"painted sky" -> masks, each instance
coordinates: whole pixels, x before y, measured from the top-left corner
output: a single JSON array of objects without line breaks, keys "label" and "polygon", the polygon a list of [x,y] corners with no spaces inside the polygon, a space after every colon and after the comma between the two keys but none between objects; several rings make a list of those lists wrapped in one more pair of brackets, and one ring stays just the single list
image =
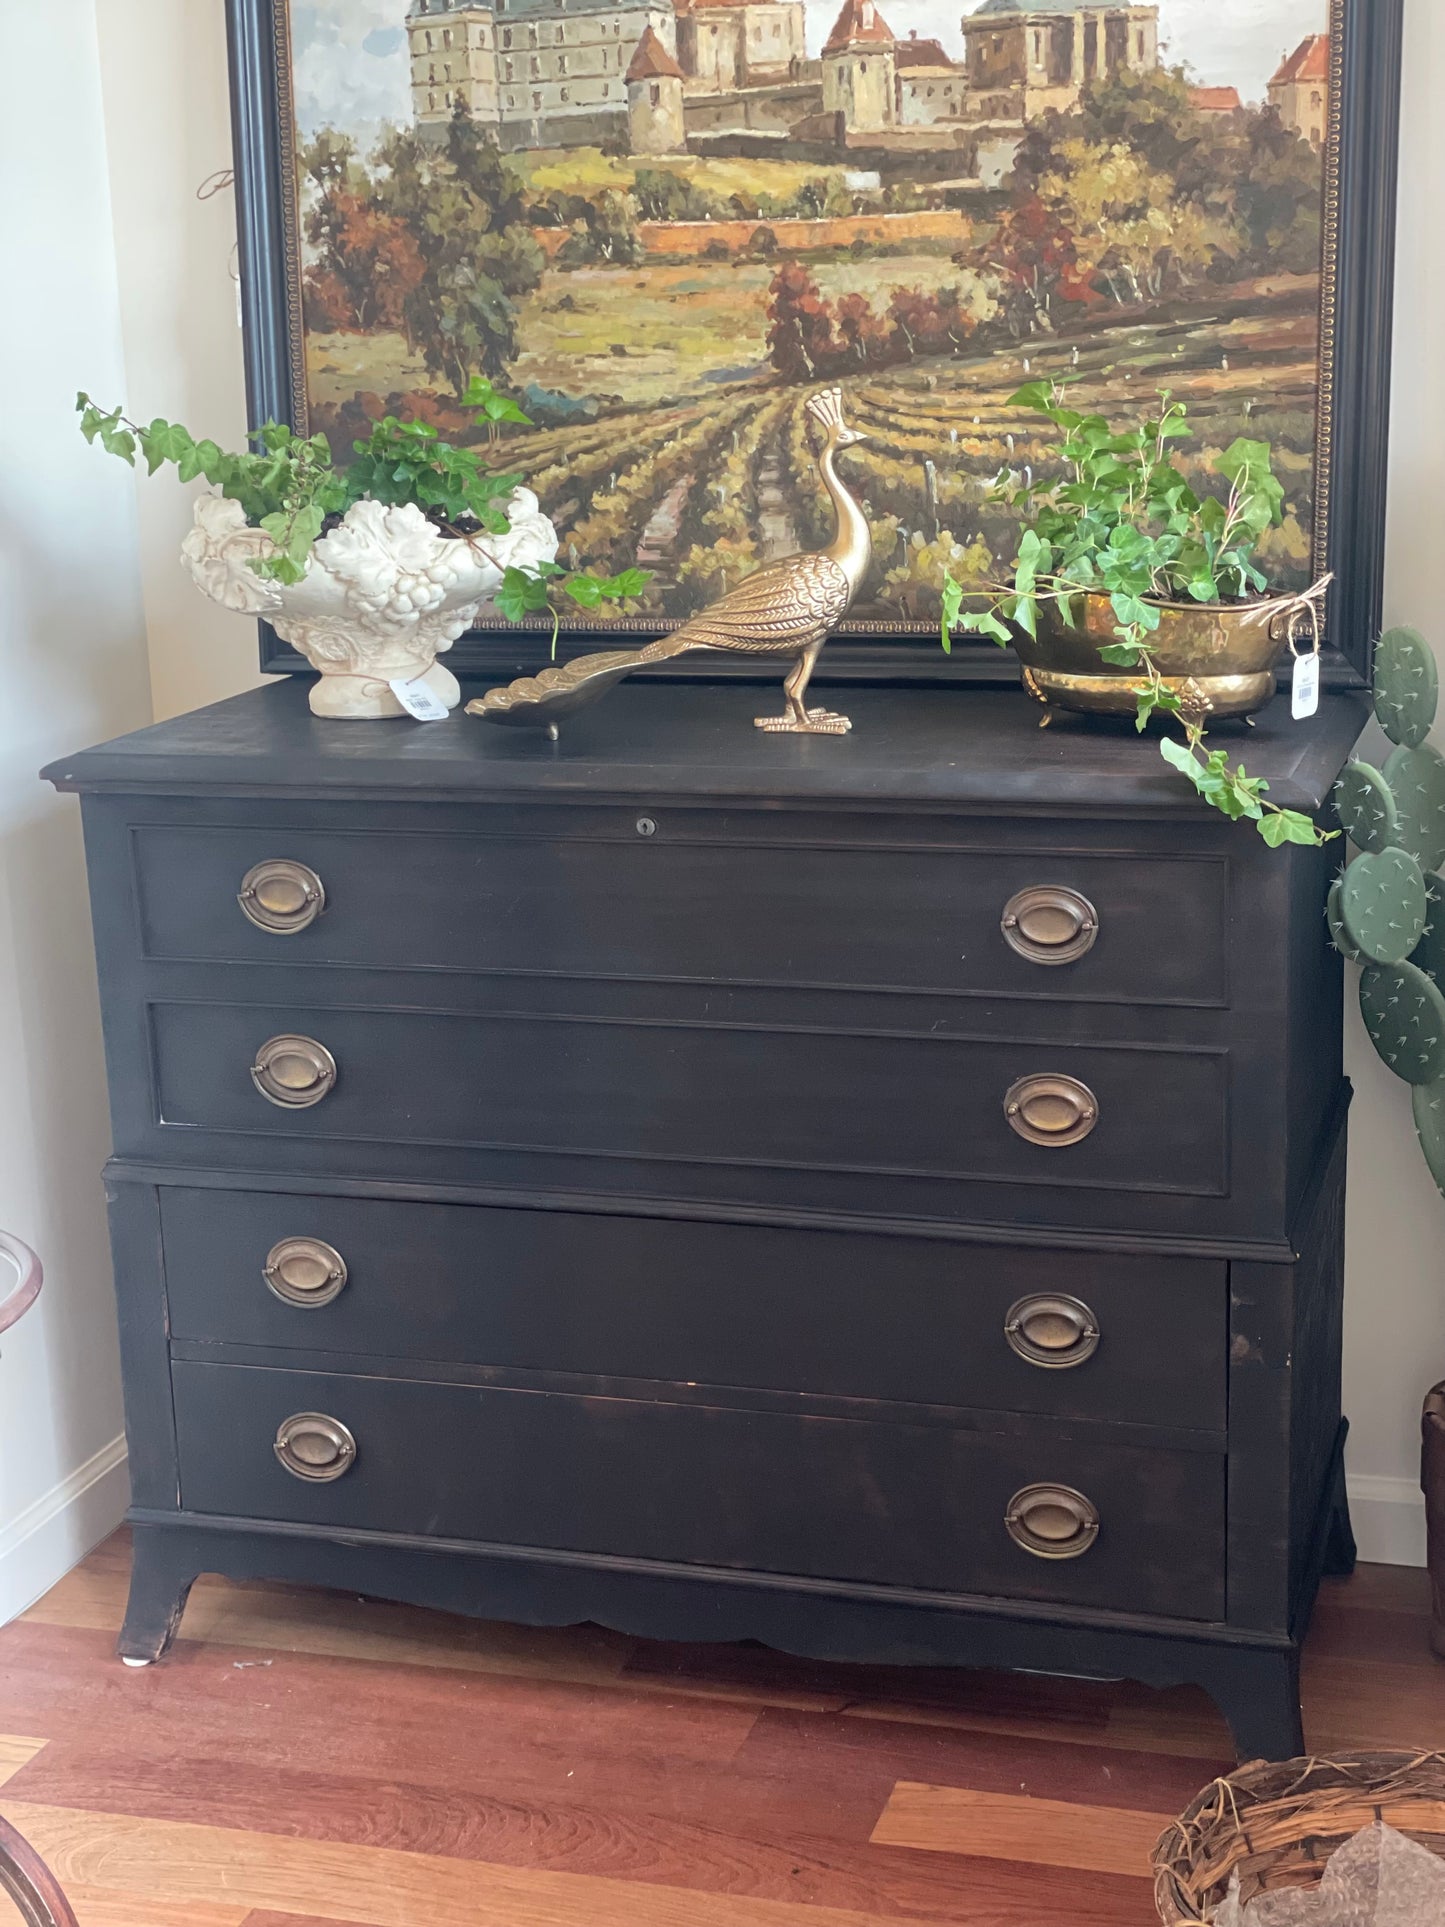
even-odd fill
[{"label": "painted sky", "polygon": [[[348,128],[365,141],[386,122],[410,119],[405,23],[407,0],[291,0],[297,116],[304,135],[326,124]],[[1328,0],[1160,0],[1161,36],[1168,62],[1184,61],[1202,84],[1236,85],[1246,100],[1262,100],[1266,82],[1282,57],[1308,33],[1325,29]],[[881,10],[895,33],[938,38],[950,52],[961,56],[960,0],[881,0]],[[817,52],[836,12],[838,0],[806,0],[810,51]]]}]

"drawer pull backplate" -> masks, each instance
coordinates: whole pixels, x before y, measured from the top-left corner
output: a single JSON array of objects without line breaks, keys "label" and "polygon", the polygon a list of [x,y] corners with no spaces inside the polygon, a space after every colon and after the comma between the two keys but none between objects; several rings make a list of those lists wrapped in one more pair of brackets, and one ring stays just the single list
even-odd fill
[{"label": "drawer pull backplate", "polygon": [[313,924],[326,908],[325,889],[319,876],[306,865],[290,859],[271,859],[253,866],[243,878],[237,901],[250,923],[271,934],[289,935],[301,932]]},{"label": "drawer pull backplate", "polygon": [[354,1436],[342,1422],[328,1415],[316,1413],[300,1413],[287,1418],[278,1429],[274,1443],[274,1453],[286,1471],[296,1478],[310,1482],[331,1482],[343,1476],[355,1462],[357,1448]]},{"label": "drawer pull backplate", "polygon": [[1005,1526],[1013,1541],[1032,1556],[1048,1560],[1068,1560],[1085,1555],[1097,1540],[1101,1524],[1097,1508],[1084,1495],[1069,1487],[1041,1484],[1024,1487],[1011,1499],[1005,1515]]},{"label": "drawer pull backplate", "polygon": [[256,1088],[269,1102],[283,1108],[308,1108],[322,1102],[336,1083],[337,1065],[330,1052],[315,1040],[304,1036],[284,1034],[272,1038],[262,1045],[251,1068],[251,1076]]},{"label": "drawer pull backplate", "polygon": [[347,1285],[348,1271],[345,1261],[333,1247],[320,1240],[309,1238],[294,1238],[280,1241],[269,1252],[263,1268],[263,1278],[274,1295],[290,1305],[308,1308],[317,1308],[331,1303]]},{"label": "drawer pull backplate", "polygon": [[1101,1339],[1097,1321],[1091,1309],[1081,1300],[1068,1295],[1033,1294],[1017,1301],[1007,1313],[1004,1329],[1007,1341],[1012,1350],[1029,1364],[1045,1369],[1068,1369],[1081,1365],[1094,1355]]},{"label": "drawer pull backplate", "polygon": [[1065,886],[1031,886],[1015,894],[1006,905],[1000,923],[1005,940],[1018,955],[1036,964],[1051,966],[1068,964],[1083,956],[1096,942],[1099,926],[1096,908],[1080,893]]},{"label": "drawer pull backplate", "polygon": [[1094,1130],[1100,1110],[1093,1092],[1079,1080],[1064,1074],[1041,1074],[1020,1078],[1009,1088],[1004,1101],[1005,1114],[1010,1127],[1027,1142],[1044,1147],[1066,1147],[1080,1142]]}]

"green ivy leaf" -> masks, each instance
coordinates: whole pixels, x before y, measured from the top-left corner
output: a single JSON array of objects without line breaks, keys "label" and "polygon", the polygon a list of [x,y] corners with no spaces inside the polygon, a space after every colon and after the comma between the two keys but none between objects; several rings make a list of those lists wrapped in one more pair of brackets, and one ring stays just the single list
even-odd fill
[{"label": "green ivy leaf", "polygon": [[951,653],[953,628],[959,623],[964,593],[962,584],[953,576],[945,576],[941,589],[941,616],[940,635],[941,645],[945,653]]},{"label": "green ivy leaf", "polygon": [[602,580],[603,595],[608,599],[623,600],[633,599],[640,594],[652,578],[652,572],[633,567]]},{"label": "green ivy leaf", "polygon": [[598,607],[603,599],[602,581],[594,577],[581,575],[568,579],[562,586],[564,593],[582,608],[591,609]]},{"label": "green ivy leaf", "polygon": [[519,622],[527,615],[544,611],[548,605],[547,583],[516,567],[509,567],[504,573],[502,582],[493,598],[494,604],[500,614],[509,622]]},{"label": "green ivy leaf", "polygon": [[1259,833],[1271,848],[1278,848],[1285,844],[1316,845],[1328,840],[1308,816],[1296,811],[1282,809],[1273,811],[1263,816],[1258,825]]}]

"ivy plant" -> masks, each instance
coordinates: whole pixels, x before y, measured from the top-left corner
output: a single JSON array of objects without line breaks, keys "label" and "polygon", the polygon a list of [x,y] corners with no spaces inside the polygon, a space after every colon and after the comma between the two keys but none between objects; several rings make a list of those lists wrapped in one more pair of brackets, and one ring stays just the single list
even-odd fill
[{"label": "ivy plant", "polygon": [[1149,638],[1158,630],[1162,602],[1244,601],[1269,586],[1254,558],[1263,533],[1282,519],[1284,497],[1268,442],[1239,438],[1213,462],[1228,493],[1198,495],[1178,466],[1172,445],[1189,437],[1187,410],[1165,391],[1156,417],[1119,432],[1104,417],[1069,407],[1066,383],[1038,381],[1023,385],[1009,400],[1050,422],[1060,433],[1065,477],[1045,490],[1006,470],[989,491],[989,500],[1022,512],[1025,519],[1009,585],[983,584],[987,608],[964,606],[981,588],[950,578],[943,587],[942,642],[947,652],[955,629],[984,635],[1007,647],[1011,623],[1036,638],[1041,606],[1052,602],[1072,621],[1078,596],[1107,595],[1116,624],[1114,641],[1099,651],[1107,663],[1139,671],[1135,720],[1141,732],[1155,714],[1177,720],[1184,739],[1163,739],[1160,753],[1190,780],[1205,800],[1231,818],[1251,820],[1269,845],[1327,841],[1308,816],[1270,804],[1265,779],[1252,777],[1224,751],[1205,749],[1205,723],[1186,709],[1160,671]]},{"label": "ivy plant", "polygon": [[[522,477],[489,470],[475,451],[446,443],[433,425],[388,415],[373,424],[371,435],[354,443],[354,458],[344,470],[336,466],[325,435],[302,437],[285,425],[269,421],[251,434],[249,448],[233,453],[159,417],[145,427],[128,419],[120,408],[105,411],[83,392],[76,399],[82,434],[133,466],[139,455],[152,475],[169,462],[184,482],[203,478],[240,504],[249,523],[269,535],[274,551],[249,563],[257,574],[286,586],[301,582],[328,521],[362,500],[418,507],[446,535],[470,542],[485,552],[485,536],[505,534],[510,526],[504,506]],[[530,615],[551,615],[553,654],[558,642],[557,592],[585,611],[636,597],[650,579],[650,572],[634,568],[606,576],[543,562],[527,567],[508,566],[493,600],[503,618],[517,623]],[[481,377],[473,379],[463,402],[493,435],[501,423],[532,425],[518,405]]]}]

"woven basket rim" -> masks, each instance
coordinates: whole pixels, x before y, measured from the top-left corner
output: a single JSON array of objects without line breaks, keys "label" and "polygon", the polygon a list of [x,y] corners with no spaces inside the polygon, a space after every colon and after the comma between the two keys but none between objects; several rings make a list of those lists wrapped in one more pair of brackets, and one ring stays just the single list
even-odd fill
[{"label": "woven basket rim", "polygon": [[1321,1871],[1332,1850],[1380,1817],[1445,1859],[1445,1752],[1432,1749],[1374,1749],[1338,1755],[1316,1755],[1276,1763],[1256,1761],[1208,1784],[1159,1838],[1152,1857],[1157,1911],[1165,1927],[1209,1927],[1235,1868],[1287,1870],[1309,1876]]}]

